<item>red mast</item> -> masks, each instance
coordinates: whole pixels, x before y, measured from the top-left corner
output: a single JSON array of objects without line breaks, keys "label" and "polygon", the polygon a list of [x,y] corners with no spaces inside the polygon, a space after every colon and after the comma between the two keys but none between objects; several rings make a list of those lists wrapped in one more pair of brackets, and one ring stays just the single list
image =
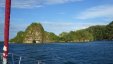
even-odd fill
[{"label": "red mast", "polygon": [[[9,33],[10,21],[10,14],[11,4],[11,0],[6,0],[5,7],[5,20],[4,33],[4,46],[3,51],[4,49],[3,58],[4,59],[6,59],[6,63],[7,64],[8,51],[8,49],[9,43],[8,45],[9,39]],[[4,62],[4,60],[2,61]],[[4,64],[5,64],[5,63],[4,63]]]}]

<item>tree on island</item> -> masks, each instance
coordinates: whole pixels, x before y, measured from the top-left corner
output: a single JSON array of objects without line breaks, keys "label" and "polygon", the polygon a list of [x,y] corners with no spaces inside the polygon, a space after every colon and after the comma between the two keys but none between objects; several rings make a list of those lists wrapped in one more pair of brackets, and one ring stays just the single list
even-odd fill
[{"label": "tree on island", "polygon": [[[86,42],[100,40],[113,40],[113,20],[110,24],[106,25],[101,25],[91,26],[85,29],[77,30],[78,31],[63,32],[58,36],[51,32],[44,31],[43,26],[39,23],[33,23],[29,26],[27,28],[25,31],[26,32],[21,31],[16,34],[18,35],[9,41],[11,42],[24,43],[25,38],[27,41],[26,37],[30,39],[30,35],[33,39],[32,38],[32,43],[34,42],[33,40],[36,40],[34,39],[40,37],[38,38],[41,39],[44,43],[49,42]],[[39,36],[34,36],[37,35]],[[41,40],[39,40],[37,40],[39,41]],[[41,34],[38,34],[39,33]]]}]

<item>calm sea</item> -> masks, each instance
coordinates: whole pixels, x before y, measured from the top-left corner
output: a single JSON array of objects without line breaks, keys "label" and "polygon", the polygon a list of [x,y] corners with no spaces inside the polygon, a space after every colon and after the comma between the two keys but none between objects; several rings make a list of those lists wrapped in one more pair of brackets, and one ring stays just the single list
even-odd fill
[{"label": "calm sea", "polygon": [[[44,44],[10,44],[10,53],[13,53],[17,55],[22,57],[21,64],[38,64],[38,61],[41,64],[113,64],[113,41],[94,41],[96,42],[82,43],[60,43]],[[0,44],[0,52],[2,52],[2,50],[3,44]],[[15,57],[12,59],[16,59],[16,57]]]}]

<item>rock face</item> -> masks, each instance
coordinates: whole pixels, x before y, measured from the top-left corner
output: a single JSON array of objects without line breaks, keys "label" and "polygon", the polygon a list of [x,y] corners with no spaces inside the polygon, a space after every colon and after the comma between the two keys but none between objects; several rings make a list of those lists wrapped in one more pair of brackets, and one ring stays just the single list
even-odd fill
[{"label": "rock face", "polygon": [[24,43],[43,43],[44,39],[44,30],[41,24],[39,23],[32,23],[30,26],[29,25],[25,31],[25,36],[23,40]]},{"label": "rock face", "polygon": [[44,30],[41,24],[39,23],[32,23],[30,26],[29,25],[25,31],[19,31],[16,36],[15,38],[14,36],[14,38],[10,40],[10,42],[21,43],[43,43],[44,41]]},{"label": "rock face", "polygon": [[21,43],[45,43],[56,42],[58,37],[59,36],[57,36],[53,33],[52,32],[48,32],[44,31],[43,26],[39,23],[31,23],[33,24],[29,25],[25,31],[19,31],[16,36],[15,38],[14,36],[14,38],[10,40],[10,42]]},{"label": "rock face", "polygon": [[45,43],[60,42],[86,42],[98,40],[113,40],[113,20],[110,24],[106,25],[100,25],[92,26],[88,28],[75,31],[70,31],[69,33],[65,32],[62,33],[58,36],[51,32],[44,31],[44,30],[41,24],[39,23],[33,23],[29,26],[27,28],[25,31],[19,31],[16,36],[15,38],[14,36],[14,38],[10,40],[10,42],[19,43]]}]

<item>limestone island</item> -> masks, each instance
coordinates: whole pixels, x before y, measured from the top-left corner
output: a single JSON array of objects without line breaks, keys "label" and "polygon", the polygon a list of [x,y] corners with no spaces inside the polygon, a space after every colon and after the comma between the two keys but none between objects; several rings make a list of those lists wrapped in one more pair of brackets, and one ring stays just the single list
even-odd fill
[{"label": "limestone island", "polygon": [[45,31],[42,25],[40,24],[42,23],[33,23],[27,27],[25,31],[19,31],[16,36],[15,38],[14,36],[14,38],[10,40],[10,42],[19,43],[45,43],[60,42],[87,42],[99,40],[113,40],[113,21],[107,25],[101,25],[91,26],[85,29],[77,30],[78,31],[63,32],[61,34],[57,35],[53,34],[55,33]]}]

